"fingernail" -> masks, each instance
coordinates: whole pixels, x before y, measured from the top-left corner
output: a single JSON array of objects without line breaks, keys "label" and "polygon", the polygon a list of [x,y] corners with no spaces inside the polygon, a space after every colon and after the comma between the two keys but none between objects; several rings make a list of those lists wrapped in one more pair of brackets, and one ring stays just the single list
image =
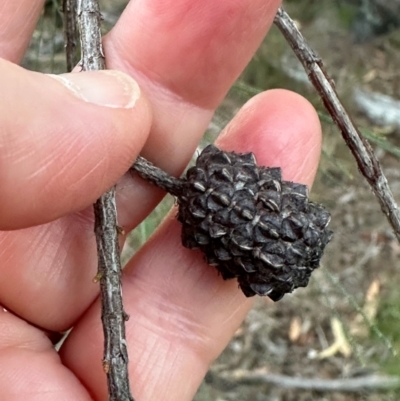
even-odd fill
[{"label": "fingernail", "polygon": [[73,73],[57,75],[49,74],[49,76],[62,83],[73,95],[86,102],[112,108],[133,108],[140,95],[140,90],[138,84],[130,77],[122,72],[111,70],[106,70],[102,71],[88,71],[77,73]]}]

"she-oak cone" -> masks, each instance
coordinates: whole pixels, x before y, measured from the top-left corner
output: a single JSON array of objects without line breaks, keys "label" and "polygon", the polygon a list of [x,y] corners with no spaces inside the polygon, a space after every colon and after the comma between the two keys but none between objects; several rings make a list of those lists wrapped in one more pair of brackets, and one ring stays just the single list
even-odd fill
[{"label": "she-oak cone", "polygon": [[256,295],[269,296],[272,300],[277,301],[298,287],[306,287],[312,271],[318,267],[325,247],[332,237],[332,232],[326,228],[330,220],[330,213],[322,206],[308,201],[308,188],[304,185],[281,180],[281,168],[258,167],[253,153],[242,154],[221,151],[211,144],[205,148],[196,161],[196,165],[188,170],[178,202],[179,208],[178,219],[182,224],[182,241],[184,246],[191,249],[200,249],[204,254],[207,262],[218,270],[224,279],[237,278],[240,288],[247,297]]}]

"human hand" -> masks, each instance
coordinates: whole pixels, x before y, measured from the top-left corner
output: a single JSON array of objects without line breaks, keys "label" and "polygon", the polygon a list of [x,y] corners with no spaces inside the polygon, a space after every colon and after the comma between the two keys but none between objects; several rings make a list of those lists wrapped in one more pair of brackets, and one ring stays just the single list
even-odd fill
[{"label": "human hand", "polygon": [[[7,61],[0,61],[0,152],[1,170],[0,229],[7,230],[0,233],[0,303],[12,313],[0,313],[0,393],[5,400],[105,400],[107,392],[105,376],[101,365],[103,342],[97,286],[92,283],[97,264],[91,203],[123,174],[140,152],[171,174],[179,175],[191,156],[216,107],[255,51],[270,26],[279,0],[246,0],[242,2],[206,0],[152,1],[131,1],[114,30],[104,40],[108,68],[124,71],[136,79],[142,90],[133,107],[126,107],[132,96],[121,95],[115,79],[101,72],[65,75],[63,79],[88,88],[87,98],[116,105],[125,99],[124,107],[106,107],[83,101],[56,79],[40,74],[28,72]],[[191,400],[209,365],[224,348],[251,306],[251,300],[245,298],[234,280],[225,282],[203,260],[201,254],[183,248],[180,242],[180,228],[173,213],[126,266],[123,285],[125,309],[132,316],[127,325],[132,391],[137,400]],[[242,152],[253,151],[260,165],[282,166],[284,178],[311,185],[320,154],[320,127],[315,111],[302,97],[286,91],[274,90],[256,96],[243,107],[217,140],[220,148]],[[15,0],[1,5],[0,57],[17,63],[22,55],[39,14],[43,0]],[[146,216],[161,198],[160,191],[137,178],[125,176],[118,187],[118,222],[128,233]],[[66,330],[73,326],[73,330],[58,355],[44,332]]]}]

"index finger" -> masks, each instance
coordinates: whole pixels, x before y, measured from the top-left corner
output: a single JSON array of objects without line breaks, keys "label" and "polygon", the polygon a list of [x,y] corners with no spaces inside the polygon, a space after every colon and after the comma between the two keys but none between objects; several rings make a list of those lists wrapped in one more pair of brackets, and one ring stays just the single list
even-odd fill
[{"label": "index finger", "polygon": [[121,69],[134,77],[149,98],[153,106],[154,125],[147,143],[142,154],[151,161],[156,161],[158,166],[173,174],[179,174],[189,160],[208,125],[214,111],[229,89],[248,63],[262,41],[271,25],[281,0],[246,0],[238,1],[204,0],[200,1],[186,0],[140,0],[130,2],[115,27],[105,39],[104,46],[110,68]]},{"label": "index finger", "polygon": [[20,61],[29,43],[31,36],[44,5],[44,0],[15,0],[0,2],[0,57],[16,63]]},{"label": "index finger", "polygon": [[134,74],[140,74],[143,80],[151,81],[154,87],[149,90],[157,90],[156,85],[163,88],[186,102],[208,110],[216,108],[229,88],[247,64],[259,46],[271,24],[280,1],[274,0],[219,1],[213,0],[193,1],[183,0],[148,0],[130,2],[117,24],[110,34],[108,51],[122,59],[124,67]]},{"label": "index finger", "polygon": [[[173,175],[178,176],[187,164],[209,123],[216,107],[247,64],[270,28],[281,0],[243,0],[239,1],[207,0],[198,1],[192,0],[139,0],[131,1],[115,27],[103,41],[108,66],[125,72],[133,76],[150,100],[153,112],[153,125],[148,139],[141,153],[146,158]],[[161,198],[160,193],[154,186],[146,185],[135,180],[135,184],[126,188],[120,202],[120,223],[128,231],[138,224],[155,206]]]}]

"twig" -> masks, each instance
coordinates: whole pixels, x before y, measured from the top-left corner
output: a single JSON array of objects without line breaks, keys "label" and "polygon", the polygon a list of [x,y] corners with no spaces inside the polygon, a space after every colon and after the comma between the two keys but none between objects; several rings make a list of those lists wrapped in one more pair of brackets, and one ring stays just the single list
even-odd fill
[{"label": "twig", "polygon": [[64,0],[63,3],[64,34],[65,51],[66,55],[67,71],[70,72],[74,67],[77,61],[76,58],[76,50],[77,46],[78,32],[76,16],[77,0]]},{"label": "twig", "polygon": [[373,392],[393,390],[400,388],[400,378],[396,376],[369,375],[360,377],[335,379],[326,379],[297,377],[254,371],[243,370],[239,369],[228,373],[212,373],[210,377],[210,381],[221,381],[225,386],[227,382],[233,386],[242,385],[261,385],[266,384],[279,386],[287,390],[290,389],[310,391],[331,392],[354,393]]},{"label": "twig", "polygon": [[150,182],[174,196],[179,196],[182,192],[183,180],[175,178],[171,176],[161,169],[155,166],[140,155],[132,166],[130,170],[135,171],[144,179]]},{"label": "twig", "polygon": [[[129,386],[127,342],[125,335],[125,322],[128,317],[123,308],[122,295],[120,250],[118,240],[117,217],[115,195],[115,186],[98,199],[94,205],[95,223],[95,230],[98,253],[98,273],[96,277],[100,282],[102,309],[102,319],[104,335],[104,352],[103,367],[107,376],[109,396],[109,401],[133,401]],[[105,69],[105,64],[101,41],[100,22],[101,18],[98,0],[78,0],[77,19],[80,33],[82,56],[82,70],[100,70]]]},{"label": "twig", "polygon": [[273,22],[280,30],[302,64],[311,82],[318,92],[323,101],[326,108],[341,131],[344,139],[356,160],[359,170],[366,179],[379,201],[382,210],[389,221],[399,242],[400,242],[400,216],[398,208],[387,180],[377,159],[369,143],[361,134],[352,121],[339,99],[334,87],[334,83],[325,70],[322,61],[307,43],[288,14],[280,7]]}]

